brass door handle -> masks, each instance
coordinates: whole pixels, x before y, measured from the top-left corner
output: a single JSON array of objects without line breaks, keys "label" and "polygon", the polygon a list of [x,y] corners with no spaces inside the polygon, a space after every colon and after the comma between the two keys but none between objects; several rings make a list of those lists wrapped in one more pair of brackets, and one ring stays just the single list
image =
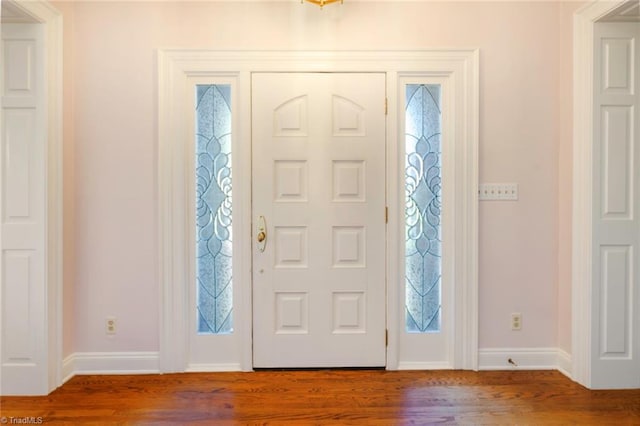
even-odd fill
[{"label": "brass door handle", "polygon": [[260,252],[264,252],[266,247],[267,233],[266,222],[264,216],[259,216],[257,223],[257,247]]}]

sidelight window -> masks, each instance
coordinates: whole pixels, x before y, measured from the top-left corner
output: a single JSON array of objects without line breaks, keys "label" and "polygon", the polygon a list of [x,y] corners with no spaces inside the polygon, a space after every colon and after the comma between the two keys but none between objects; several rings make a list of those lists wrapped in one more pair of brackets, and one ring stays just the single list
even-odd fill
[{"label": "sidelight window", "polygon": [[195,184],[196,240],[196,285],[197,331],[201,334],[227,334],[233,332],[232,238],[232,187],[231,148],[232,144],[231,123],[231,85],[196,85],[195,114]]},{"label": "sidelight window", "polygon": [[439,332],[441,328],[441,260],[442,247],[441,230],[441,186],[442,182],[441,165],[441,86],[436,84],[406,84],[405,125],[405,224],[405,274],[406,280],[405,285],[406,331],[413,333]]}]

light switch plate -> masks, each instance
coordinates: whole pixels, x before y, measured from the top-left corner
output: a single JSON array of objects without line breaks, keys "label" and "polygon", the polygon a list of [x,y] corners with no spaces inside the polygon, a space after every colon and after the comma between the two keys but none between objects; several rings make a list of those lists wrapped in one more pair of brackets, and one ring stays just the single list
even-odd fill
[{"label": "light switch plate", "polygon": [[514,201],[518,200],[518,183],[486,183],[479,185],[479,200],[505,200]]}]

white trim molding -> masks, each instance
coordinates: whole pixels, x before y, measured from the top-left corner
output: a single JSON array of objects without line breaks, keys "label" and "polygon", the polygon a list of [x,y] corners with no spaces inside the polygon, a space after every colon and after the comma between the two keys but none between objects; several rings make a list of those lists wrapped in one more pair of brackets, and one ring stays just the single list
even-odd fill
[{"label": "white trim molding", "polygon": [[[479,370],[558,370],[567,376],[572,377],[567,373],[571,368],[571,358],[565,351],[557,348],[485,348],[479,350]],[[515,364],[509,363],[510,358]]]},{"label": "white trim molding", "polygon": [[569,378],[573,380],[572,373],[572,357],[569,353],[562,349],[558,349],[557,358],[557,369],[563,374]]},{"label": "white trim molding", "polygon": [[589,388],[592,381],[591,374],[592,362],[591,358],[593,329],[592,318],[592,299],[593,220],[592,216],[593,204],[593,147],[594,39],[594,24],[628,1],[624,0],[608,0],[591,2],[578,10],[574,15],[573,44],[573,193],[572,260],[572,376],[575,381]]},{"label": "white trim molding", "polygon": [[229,363],[207,364],[199,364],[191,363],[185,371],[186,372],[224,372],[243,371],[242,365],[239,363]]},{"label": "white trim molding", "polygon": [[449,362],[420,362],[402,361],[398,363],[397,370],[450,370],[453,368]]},{"label": "white trim molding", "polygon": [[[456,92],[454,138],[456,146],[453,160],[456,214],[453,226],[454,264],[450,270],[456,309],[452,316],[454,332],[449,368],[478,369],[478,285],[477,281],[478,211],[477,195],[479,120],[479,52],[475,49],[438,49],[415,51],[227,51],[165,49],[158,51],[158,107],[159,143],[158,156],[159,207],[160,323],[159,367],[162,372],[208,370],[226,365],[230,369],[252,370],[251,219],[251,168],[250,76],[252,72],[385,72],[387,77],[388,115],[387,122],[387,200],[389,211],[387,234],[387,317],[388,334],[387,369],[399,369],[403,360],[399,348],[399,337],[404,329],[404,302],[400,288],[403,283],[403,246],[400,241],[404,220],[402,180],[403,162],[398,135],[398,79],[402,76],[449,75]],[[185,91],[189,79],[233,78],[237,88],[237,114],[234,142],[234,253],[240,254],[234,262],[234,331],[240,339],[240,355],[211,360],[213,366],[189,360],[189,314],[187,286],[190,281],[191,264],[186,204],[190,176],[185,161],[185,114]],[[433,368],[433,364],[410,359],[414,368]],[[236,202],[241,213],[236,221]]]},{"label": "white trim molding", "polygon": [[75,375],[75,361],[74,363],[75,358],[75,354],[70,354],[63,359],[62,366],[62,379],[61,384],[65,383]]},{"label": "white trim molding", "polygon": [[101,374],[117,375],[118,374],[156,374],[160,373],[159,364],[159,352],[84,352],[72,354],[66,357],[63,364],[64,378],[64,383],[76,375]]},{"label": "white trim molding", "polygon": [[[74,353],[65,358],[63,365],[64,383],[75,375],[92,374],[155,374],[160,373],[159,352],[92,352],[88,353]],[[479,350],[479,370],[549,370],[556,369],[571,378],[568,373],[571,369],[571,356],[562,349],[550,348],[488,348]],[[192,365],[186,372],[206,372],[241,371],[241,366],[237,362],[227,364],[202,364]],[[416,362],[403,362],[398,365],[398,370],[435,370],[450,369],[451,367],[442,363]],[[517,366],[507,363],[509,358],[513,359]]]}]

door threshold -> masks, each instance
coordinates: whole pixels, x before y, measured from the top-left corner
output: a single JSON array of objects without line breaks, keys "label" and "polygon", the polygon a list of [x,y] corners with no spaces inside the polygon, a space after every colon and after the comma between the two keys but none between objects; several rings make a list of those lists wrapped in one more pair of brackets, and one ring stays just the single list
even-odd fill
[{"label": "door threshold", "polygon": [[258,372],[283,372],[306,371],[360,371],[358,370],[367,371],[376,370],[385,371],[387,367],[381,366],[383,367],[295,367],[287,368],[281,367],[279,368],[271,367],[253,368],[253,371]]}]

